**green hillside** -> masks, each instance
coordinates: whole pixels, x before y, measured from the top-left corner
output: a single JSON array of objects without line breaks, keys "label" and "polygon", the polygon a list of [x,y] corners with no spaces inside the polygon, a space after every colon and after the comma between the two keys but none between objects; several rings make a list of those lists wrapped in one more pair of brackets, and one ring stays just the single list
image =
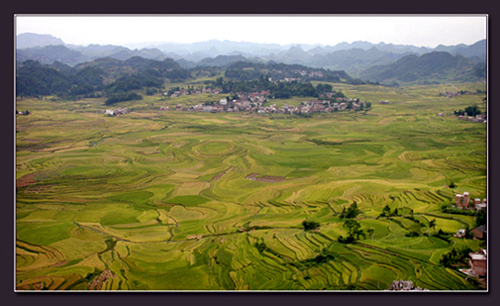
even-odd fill
[{"label": "green hillside", "polygon": [[472,82],[486,80],[486,64],[483,62],[476,64],[459,55],[453,56],[447,52],[432,52],[418,56],[414,54],[406,56],[389,65],[381,66],[374,66],[369,68],[360,74],[360,79],[385,83],[398,82],[427,84],[449,82]]}]

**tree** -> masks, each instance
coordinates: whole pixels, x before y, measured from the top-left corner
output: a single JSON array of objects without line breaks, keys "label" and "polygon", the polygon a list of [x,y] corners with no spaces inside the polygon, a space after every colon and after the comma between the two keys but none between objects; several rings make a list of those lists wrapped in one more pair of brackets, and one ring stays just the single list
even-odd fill
[{"label": "tree", "polygon": [[390,209],[389,205],[388,205],[384,206],[384,207],[381,214],[379,215],[382,216],[388,216],[390,213]]},{"label": "tree", "polygon": [[339,219],[348,218],[355,218],[360,212],[360,211],[357,206],[357,204],[355,201],[354,203],[350,205],[350,206],[346,211],[346,208],[344,207],[339,217],[341,218]]},{"label": "tree", "polygon": [[371,229],[367,229],[367,233],[372,237],[372,241],[373,243],[373,239],[374,229],[370,228]]},{"label": "tree", "polygon": [[345,238],[341,235],[340,235],[337,240],[340,243],[352,243],[354,240],[355,239],[351,236],[349,236]]},{"label": "tree", "polygon": [[473,250],[468,247],[463,247],[461,248],[454,248],[450,251],[446,253],[441,257],[440,262],[440,263],[446,267],[453,267],[453,265],[466,265],[469,254]]},{"label": "tree", "polygon": [[360,236],[366,237],[364,232],[359,228],[361,227],[360,223],[355,220],[351,219],[347,219],[342,226],[348,229],[349,238],[350,237],[352,237],[356,239],[359,239]]},{"label": "tree", "polygon": [[314,221],[310,221],[304,220],[302,223],[303,226],[306,231],[311,230],[313,230],[319,227],[319,223]]},{"label": "tree", "polygon": [[430,231],[430,230],[436,227],[436,221],[435,219],[431,219],[433,220],[429,221],[428,230],[428,236]]},{"label": "tree", "polygon": [[477,212],[476,225],[477,226],[483,225],[486,224],[487,219],[487,215],[486,210],[482,209]]}]

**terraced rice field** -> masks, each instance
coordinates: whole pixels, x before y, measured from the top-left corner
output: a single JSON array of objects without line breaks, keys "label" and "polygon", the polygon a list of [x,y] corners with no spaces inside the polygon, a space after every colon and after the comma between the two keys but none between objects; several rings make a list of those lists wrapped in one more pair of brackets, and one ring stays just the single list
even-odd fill
[{"label": "terraced rice field", "polygon": [[[107,117],[95,111],[104,109],[103,100],[61,101],[28,99],[16,101],[18,110],[30,109],[31,116],[17,116],[16,153],[16,290],[385,290],[395,280],[412,280],[416,286],[433,290],[476,290],[458,270],[445,268],[439,264],[439,257],[464,239],[452,238],[451,243],[432,236],[406,237],[416,223],[405,217],[411,210],[422,225],[436,218],[436,228],[448,233],[476,224],[473,216],[442,214],[441,205],[453,202],[455,193],[469,192],[472,198],[486,198],[486,125],[455,120],[453,116],[437,117],[438,112],[448,113],[472,104],[486,110],[482,95],[459,96],[449,100],[437,94],[450,89],[444,85],[396,88],[331,84],[349,96],[373,102],[373,109],[368,112],[340,112],[304,118],[282,115],[278,117],[247,113],[215,114],[172,111],[159,112],[160,106],[174,106],[178,101],[146,96],[143,101],[122,103],[133,111],[123,116]],[[355,202],[362,212],[356,218],[363,230],[373,229],[373,233],[350,245],[337,242],[338,236],[348,234],[338,213]],[[389,218],[379,216],[386,205],[401,212],[400,216]],[[303,220],[319,221],[320,227],[314,231],[304,231]],[[464,84],[463,90],[484,89],[484,84]],[[466,244],[475,250],[480,248],[481,241],[467,239]],[[331,254],[325,261],[313,261],[321,254]],[[389,105],[377,105],[384,97],[391,97]],[[454,190],[447,187],[451,181],[458,185]]]}]

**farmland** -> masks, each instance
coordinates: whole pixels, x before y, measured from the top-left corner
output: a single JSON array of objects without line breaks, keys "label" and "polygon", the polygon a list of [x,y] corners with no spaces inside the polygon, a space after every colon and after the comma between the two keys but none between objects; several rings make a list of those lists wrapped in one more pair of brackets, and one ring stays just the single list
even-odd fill
[{"label": "farmland", "polygon": [[[412,280],[415,285],[432,290],[476,290],[477,286],[456,269],[446,268],[438,262],[443,254],[457,246],[466,246],[475,251],[484,246],[482,241],[451,237],[448,241],[431,234],[440,230],[453,235],[458,229],[475,227],[474,216],[442,213],[441,206],[454,202],[456,193],[469,192],[471,198],[487,198],[487,129],[485,124],[456,120],[453,111],[474,105],[486,112],[485,95],[464,95],[448,99],[438,94],[450,90],[485,90],[485,83],[391,87],[331,83],[334,90],[341,90],[346,96],[372,102],[371,111],[318,113],[306,118],[289,114],[269,115],[246,112],[213,114],[170,110],[160,112],[160,106],[191,105],[221,97],[204,94],[166,99],[158,95],[144,96],[143,100],[118,103],[131,110],[129,114],[109,117],[97,112],[104,109],[104,98],[72,101],[26,98],[17,100],[17,109],[30,111],[29,116],[16,116],[16,290],[387,290],[393,280]],[[355,218],[365,232],[370,229],[374,232],[351,243],[340,243],[337,238],[348,235],[339,214],[355,202],[360,212]],[[295,98],[287,100],[272,100],[268,103],[297,105],[308,98]],[[386,204],[401,213],[392,217],[380,216]],[[304,230],[304,220],[320,223],[316,230]],[[420,225],[420,236],[406,235]],[[378,105],[379,100],[389,100],[389,105]],[[437,227],[428,227],[433,218]]]}]

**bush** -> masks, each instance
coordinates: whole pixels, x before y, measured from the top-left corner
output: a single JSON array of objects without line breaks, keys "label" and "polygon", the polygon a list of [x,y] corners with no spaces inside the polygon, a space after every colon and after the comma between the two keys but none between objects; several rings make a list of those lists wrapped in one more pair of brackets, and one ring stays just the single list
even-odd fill
[{"label": "bush", "polygon": [[469,253],[473,252],[471,251],[473,250],[468,247],[463,247],[459,249],[455,248],[454,248],[450,251],[444,254],[440,260],[440,263],[446,267],[452,267],[455,265],[466,265],[468,260]]},{"label": "bush", "polygon": [[319,227],[319,223],[317,222],[304,220],[302,223],[303,226],[306,231],[309,230],[313,230]]},{"label": "bush", "polygon": [[347,236],[349,237],[344,238],[344,237],[340,235],[338,238],[338,242],[341,243],[348,244],[354,242],[354,237],[351,235]]},{"label": "bush", "polygon": [[340,219],[347,218],[355,218],[360,212],[360,211],[357,207],[357,205],[355,201],[354,203],[350,205],[350,206],[346,211],[345,206],[343,209],[341,213],[340,214]]}]

